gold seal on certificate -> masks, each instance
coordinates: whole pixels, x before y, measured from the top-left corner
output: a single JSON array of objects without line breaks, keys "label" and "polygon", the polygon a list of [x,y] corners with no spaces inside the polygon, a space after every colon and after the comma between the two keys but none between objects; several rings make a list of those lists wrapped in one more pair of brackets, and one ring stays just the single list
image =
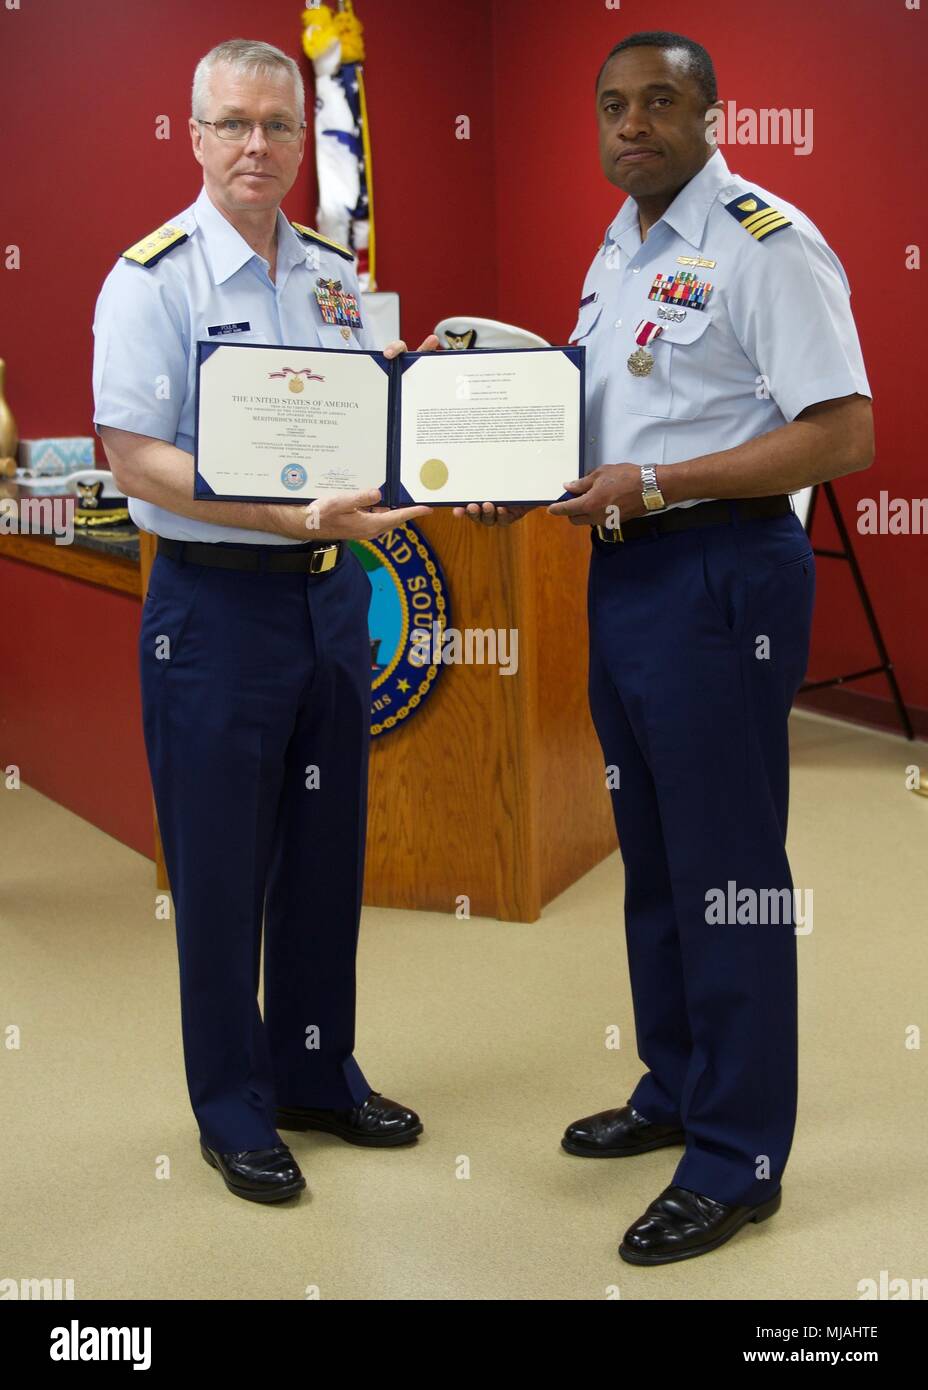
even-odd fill
[{"label": "gold seal on certificate", "polygon": [[437,490],[445,486],[448,481],[449,475],[447,466],[442,459],[430,458],[422,465],[419,475],[423,486],[431,490]]}]

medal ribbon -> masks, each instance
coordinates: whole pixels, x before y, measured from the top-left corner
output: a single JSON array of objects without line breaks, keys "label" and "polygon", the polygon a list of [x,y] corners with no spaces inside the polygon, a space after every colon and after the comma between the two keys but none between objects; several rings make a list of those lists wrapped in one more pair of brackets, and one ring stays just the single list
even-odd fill
[{"label": "medal ribbon", "polygon": [[651,321],[643,320],[639,322],[635,332],[635,341],[640,347],[647,348],[663,331],[663,327]]},{"label": "medal ribbon", "polygon": [[316,374],[309,368],[299,369],[294,369],[286,365],[279,371],[268,373],[269,379],[278,378],[286,378],[292,376],[304,376],[309,380],[324,380],[324,377]]}]

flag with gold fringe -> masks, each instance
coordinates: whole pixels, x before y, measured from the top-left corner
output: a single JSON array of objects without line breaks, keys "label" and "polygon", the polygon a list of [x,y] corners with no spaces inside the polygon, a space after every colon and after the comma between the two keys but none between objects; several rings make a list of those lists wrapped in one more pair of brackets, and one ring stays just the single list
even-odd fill
[{"label": "flag with gold fringe", "polygon": [[376,290],[375,251],[370,144],[363,76],[364,48],[362,26],[354,11],[353,0],[339,0],[337,10],[333,4],[317,4],[303,10],[302,48],[314,65],[316,90],[315,113],[316,162],[319,193],[317,228],[325,235],[352,249],[357,256],[360,287],[366,291]]}]

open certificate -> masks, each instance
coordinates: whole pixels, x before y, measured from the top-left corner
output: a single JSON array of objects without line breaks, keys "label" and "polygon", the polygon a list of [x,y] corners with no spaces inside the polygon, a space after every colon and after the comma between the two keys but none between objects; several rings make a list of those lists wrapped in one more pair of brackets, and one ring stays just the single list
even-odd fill
[{"label": "open certificate", "polygon": [[459,505],[471,502],[517,503],[549,503],[565,496],[563,483],[584,473],[584,347],[532,349],[484,349],[403,355],[396,362],[400,375],[396,497],[399,504]]},{"label": "open certificate", "polygon": [[459,505],[470,502],[546,503],[564,496],[563,481],[583,474],[584,404],[584,351],[583,347],[406,353],[392,360],[372,351],[200,342],[198,346],[194,496],[198,499],[307,502],[333,492],[380,488],[384,504]]},{"label": "open certificate", "polygon": [[390,420],[391,364],[382,354],[348,350],[284,347],[261,344],[225,344],[200,341],[197,346],[197,372],[194,498],[277,502],[289,500],[307,502],[329,493],[386,487]]}]

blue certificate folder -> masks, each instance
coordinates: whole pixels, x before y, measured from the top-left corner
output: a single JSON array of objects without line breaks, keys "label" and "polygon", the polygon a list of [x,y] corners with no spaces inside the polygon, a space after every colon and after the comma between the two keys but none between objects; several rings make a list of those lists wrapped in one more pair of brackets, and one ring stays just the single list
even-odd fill
[{"label": "blue certificate folder", "polygon": [[[520,349],[479,349],[425,353],[406,352],[390,360],[382,352],[353,349],[302,347],[291,345],[210,342],[200,341],[197,345],[194,499],[203,500],[306,504],[316,499],[311,487],[313,458],[309,448],[302,467],[295,462],[281,470],[276,459],[270,470],[276,480],[279,475],[284,486],[295,489],[286,495],[252,492],[215,490],[199,470],[201,432],[206,428],[201,418],[201,370],[214,353],[273,353],[280,357],[290,352],[322,357],[332,355],[371,358],[388,377],[386,444],[382,472],[370,486],[381,488],[382,504],[392,507],[409,505],[414,501],[401,479],[403,377],[417,361],[441,362],[440,371],[454,370],[450,359],[525,357],[531,355],[562,354],[576,369],[576,408],[579,423],[574,477],[585,475],[585,347],[575,346]],[[542,505],[540,499],[501,495],[491,496],[448,496],[446,487],[442,497],[421,495],[414,500],[434,507],[488,501],[514,505]],[[561,492],[545,500],[551,501],[571,495]],[[570,466],[564,470],[561,483],[572,475]],[[308,479],[300,484],[300,473],[308,473]],[[293,475],[284,482],[283,472]],[[357,461],[369,465],[369,459]]]}]

